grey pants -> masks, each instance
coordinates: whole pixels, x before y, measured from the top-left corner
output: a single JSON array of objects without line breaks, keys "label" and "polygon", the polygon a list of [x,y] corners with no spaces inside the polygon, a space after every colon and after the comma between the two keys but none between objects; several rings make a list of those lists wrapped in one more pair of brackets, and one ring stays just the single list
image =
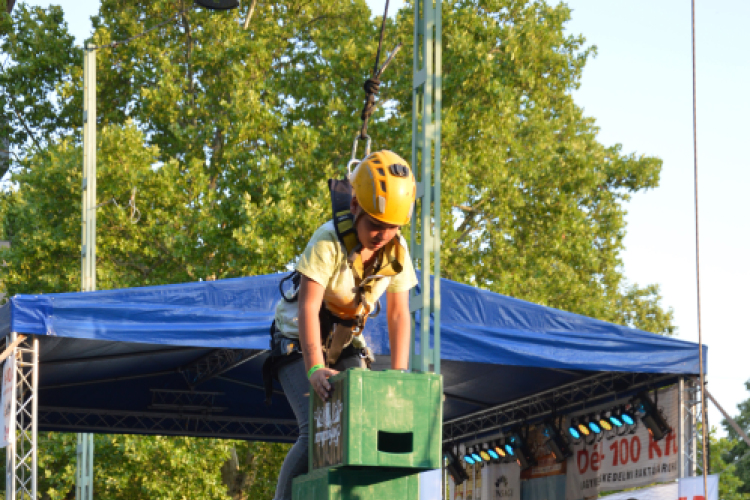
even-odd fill
[{"label": "grey pants", "polygon": [[[305,369],[304,360],[301,359],[282,367],[278,371],[278,377],[290,405],[295,414],[299,429],[299,437],[284,460],[279,476],[274,500],[292,500],[292,479],[308,472],[309,401],[309,396],[311,389]],[[338,371],[343,371],[349,368],[358,367],[365,368],[365,361],[358,356],[340,359],[333,368]]]}]

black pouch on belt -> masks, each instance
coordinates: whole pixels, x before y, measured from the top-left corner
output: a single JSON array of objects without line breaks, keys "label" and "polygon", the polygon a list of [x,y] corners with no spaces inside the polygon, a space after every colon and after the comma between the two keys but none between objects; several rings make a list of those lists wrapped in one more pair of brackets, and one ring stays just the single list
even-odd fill
[{"label": "black pouch on belt", "polygon": [[282,367],[297,360],[302,358],[299,341],[295,339],[286,338],[280,335],[274,335],[278,332],[273,321],[270,330],[270,352],[262,367],[262,375],[264,384],[265,396],[265,403],[268,407],[272,404],[273,384],[274,379],[278,380],[278,370]]}]

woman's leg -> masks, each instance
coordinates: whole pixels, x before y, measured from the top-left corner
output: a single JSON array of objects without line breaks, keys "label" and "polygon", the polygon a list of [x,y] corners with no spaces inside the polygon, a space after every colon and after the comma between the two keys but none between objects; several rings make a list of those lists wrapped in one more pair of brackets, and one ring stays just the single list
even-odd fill
[{"label": "woman's leg", "polygon": [[[279,380],[296,417],[299,429],[299,437],[285,458],[279,476],[274,500],[292,500],[292,479],[308,472],[309,403],[310,385],[305,371],[304,360],[301,359],[282,367],[278,371]],[[340,359],[334,366],[333,369],[340,371],[355,367],[365,368],[365,364],[362,358],[357,355]]]},{"label": "woman's leg", "polygon": [[290,405],[295,414],[299,429],[299,437],[287,455],[280,471],[274,500],[292,500],[292,479],[307,472],[308,468],[308,451],[309,397],[310,387],[305,370],[304,359],[299,360],[284,366],[278,370],[278,377]]}]

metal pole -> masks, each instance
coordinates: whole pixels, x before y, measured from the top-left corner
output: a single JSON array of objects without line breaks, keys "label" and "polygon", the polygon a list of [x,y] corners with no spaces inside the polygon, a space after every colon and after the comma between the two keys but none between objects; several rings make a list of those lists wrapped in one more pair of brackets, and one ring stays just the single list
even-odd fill
[{"label": "metal pole", "polygon": [[[81,261],[81,291],[96,291],[96,129],[96,49],[90,44],[86,44],[84,52],[84,91],[83,130],[83,167],[82,190],[82,238]],[[93,434],[81,434],[77,435],[76,466],[76,500],[93,500]]]},{"label": "metal pole", "polygon": [[[414,328],[411,349],[411,371],[440,373],[440,166],[441,156],[440,149],[442,85],[441,48],[441,0],[417,0],[415,4],[413,77],[412,154],[411,160],[417,180],[417,198],[411,222],[411,236],[410,247],[416,268],[421,270],[419,292],[412,290],[410,297],[410,309],[414,318],[419,312],[419,329]],[[431,294],[431,275],[434,280]],[[430,339],[431,323],[433,335]]]},{"label": "metal pole", "polygon": [[686,477],[685,470],[686,472],[685,447],[686,442],[685,429],[685,420],[686,416],[685,405],[685,388],[684,377],[680,377],[678,384],[678,438],[678,478]]},{"label": "metal pole", "polygon": [[[17,440],[12,436],[16,436],[16,397],[17,383],[16,366],[17,346],[6,360],[7,367],[3,365],[3,377],[9,377],[8,383],[14,388],[13,395],[10,401],[8,414],[12,416],[8,432],[8,444],[6,448],[6,499],[15,499],[16,485],[17,480],[16,472]],[[8,346],[16,340],[17,334],[13,332],[8,336],[6,336],[6,346]]]}]

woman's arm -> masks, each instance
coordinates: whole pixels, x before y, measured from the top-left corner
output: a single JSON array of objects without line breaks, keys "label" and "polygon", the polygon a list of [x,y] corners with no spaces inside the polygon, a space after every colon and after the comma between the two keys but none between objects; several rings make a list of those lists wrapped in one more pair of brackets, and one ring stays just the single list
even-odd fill
[{"label": "woman's arm", "polygon": [[331,388],[328,378],[339,372],[326,368],[322,350],[320,329],[319,314],[322,305],[325,289],[322,285],[302,275],[301,277],[299,295],[299,336],[306,372],[316,365],[324,365],[324,367],[316,370],[310,378],[310,383],[317,394],[324,400],[328,399]]},{"label": "woman's arm", "polygon": [[388,324],[391,355],[391,368],[399,370],[407,370],[409,365],[411,324],[411,316],[409,310],[409,290],[392,293],[386,293],[387,301]]}]

